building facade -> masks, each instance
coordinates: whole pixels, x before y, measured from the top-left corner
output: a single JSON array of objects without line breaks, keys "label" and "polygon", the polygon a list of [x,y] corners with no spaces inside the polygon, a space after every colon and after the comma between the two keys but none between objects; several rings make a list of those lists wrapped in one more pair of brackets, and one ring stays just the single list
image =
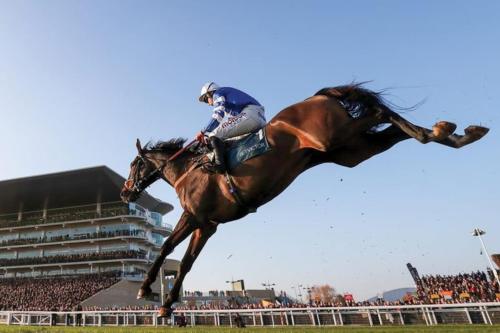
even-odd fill
[{"label": "building facade", "polygon": [[[0,181],[0,278],[34,278],[112,272],[121,277],[121,284],[127,286],[124,295],[136,288],[158,254],[163,241],[172,231],[172,226],[163,221],[165,215],[173,209],[172,205],[161,201],[145,192],[136,203],[125,204],[121,202],[119,193],[125,179],[106,166],[90,168],[11,180]],[[175,276],[178,270],[179,261],[167,259],[162,268],[162,276]],[[135,300],[135,294],[114,301],[113,305],[143,304]],[[153,285],[154,297],[151,301],[160,302],[160,282]],[[105,306],[105,298],[101,297],[100,305]],[[120,295],[119,290],[114,290],[114,295]]]}]

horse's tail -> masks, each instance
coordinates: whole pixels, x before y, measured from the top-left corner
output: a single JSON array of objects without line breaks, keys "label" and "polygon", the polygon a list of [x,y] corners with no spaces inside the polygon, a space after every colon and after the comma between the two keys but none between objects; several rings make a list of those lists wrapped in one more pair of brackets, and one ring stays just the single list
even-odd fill
[{"label": "horse's tail", "polygon": [[361,83],[356,83],[354,84],[346,85],[330,88],[324,88],[318,91],[314,96],[321,95],[334,98],[338,100],[350,115],[354,118],[358,118],[371,115],[378,110],[388,111],[392,111],[382,97],[382,92],[376,92],[363,88]]}]

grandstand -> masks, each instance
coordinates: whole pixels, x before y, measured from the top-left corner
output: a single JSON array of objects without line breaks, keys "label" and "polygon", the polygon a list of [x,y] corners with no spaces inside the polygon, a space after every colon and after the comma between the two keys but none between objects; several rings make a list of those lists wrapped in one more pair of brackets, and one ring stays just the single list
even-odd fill
[{"label": "grandstand", "polygon": [[[0,309],[35,310],[70,310],[76,306],[109,308],[128,306],[152,306],[160,303],[161,287],[167,292],[169,283],[161,283],[159,278],[153,286],[153,297],[148,300],[136,300],[135,295],[145,273],[157,255],[165,237],[171,233],[172,227],[163,221],[163,216],[173,209],[171,205],[144,193],[136,203],[125,204],[121,202],[119,193],[125,179],[106,166],[89,168],[10,180],[0,181]],[[179,267],[179,261],[167,259],[162,267],[163,277],[175,276]],[[30,299],[39,302],[30,304]],[[44,303],[47,298],[54,301]],[[32,295],[27,299],[22,299],[27,295]]]}]

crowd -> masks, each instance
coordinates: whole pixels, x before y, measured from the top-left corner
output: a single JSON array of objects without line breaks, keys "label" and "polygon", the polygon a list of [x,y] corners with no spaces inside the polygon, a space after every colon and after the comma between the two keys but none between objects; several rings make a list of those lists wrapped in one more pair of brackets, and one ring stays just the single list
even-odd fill
[{"label": "crowd", "polygon": [[113,251],[105,252],[87,253],[67,255],[60,255],[40,257],[34,257],[10,259],[0,259],[0,266],[13,266],[34,265],[55,263],[76,262],[117,259],[146,259],[147,255],[144,251],[136,250],[126,250],[121,251]]},{"label": "crowd", "polygon": [[138,230],[126,230],[108,231],[110,232],[103,231],[91,233],[82,234],[74,235],[64,235],[49,237],[26,238],[12,239],[8,240],[4,240],[0,242],[0,246],[17,245],[34,244],[56,242],[78,240],[89,239],[108,238],[122,236],[133,236],[146,237],[145,231],[136,229]]},{"label": "crowd", "polygon": [[495,280],[491,271],[485,272],[478,271],[469,274],[447,275],[425,275],[416,283],[418,298],[424,302],[433,304],[440,303],[457,303],[480,302],[493,302],[498,300],[500,296],[500,290],[498,285]]},{"label": "crowd", "polygon": [[[184,296],[189,296],[200,297],[204,296],[204,293],[201,291],[194,291],[184,290]],[[227,296],[225,292],[224,291],[214,290],[210,290],[207,295],[213,297],[222,297]]]},{"label": "crowd", "polygon": [[26,278],[8,278],[0,279],[0,310],[27,311],[70,311],[76,308],[79,303],[100,291],[109,287],[119,281],[119,276],[115,273],[99,273],[68,277]]}]

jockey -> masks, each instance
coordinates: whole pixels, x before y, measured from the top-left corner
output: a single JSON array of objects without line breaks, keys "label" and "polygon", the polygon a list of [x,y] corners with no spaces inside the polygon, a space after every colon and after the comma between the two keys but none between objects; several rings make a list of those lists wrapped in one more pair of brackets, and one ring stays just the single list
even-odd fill
[{"label": "jockey", "polygon": [[196,135],[196,140],[203,141],[206,135],[214,151],[214,156],[215,164],[214,168],[217,173],[224,173],[226,170],[224,159],[224,144],[222,140],[253,132],[265,126],[266,122],[264,112],[264,108],[259,102],[249,95],[237,89],[229,87],[220,87],[213,82],[209,82],[202,86],[199,102],[204,102],[211,106],[214,106],[212,118],[208,125]]}]

